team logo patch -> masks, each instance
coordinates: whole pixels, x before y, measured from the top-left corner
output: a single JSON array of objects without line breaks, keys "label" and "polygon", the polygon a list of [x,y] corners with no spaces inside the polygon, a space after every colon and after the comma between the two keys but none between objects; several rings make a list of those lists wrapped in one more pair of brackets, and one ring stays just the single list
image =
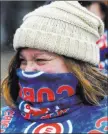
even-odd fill
[{"label": "team logo patch", "polygon": [[24,133],[28,133],[32,132],[33,134],[37,133],[35,134],[39,133],[37,134],[46,133],[72,133],[73,128],[72,127],[72,122],[69,120],[68,120],[64,123],[44,123],[37,125],[37,123],[33,123],[26,128],[24,132]]},{"label": "team logo patch", "polygon": [[32,133],[63,133],[63,126],[59,123],[53,123],[51,124],[41,124],[34,129]]}]

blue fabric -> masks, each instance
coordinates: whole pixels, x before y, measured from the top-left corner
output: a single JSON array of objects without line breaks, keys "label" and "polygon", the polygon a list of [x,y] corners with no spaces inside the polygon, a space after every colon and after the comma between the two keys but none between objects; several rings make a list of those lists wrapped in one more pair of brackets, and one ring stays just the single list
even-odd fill
[{"label": "blue fabric", "polygon": [[56,73],[51,74],[42,72],[24,72],[23,70],[19,69],[17,69],[17,75],[19,78],[20,92],[17,102],[18,107],[21,112],[21,113],[25,118],[33,121],[37,121],[42,120],[48,118],[54,118],[62,115],[71,112],[72,106],[77,104],[81,102],[82,101],[78,100],[75,94],[76,90],[76,86],[78,83],[78,81],[76,77],[71,73],[66,73],[54,74]]},{"label": "blue fabric", "polygon": [[100,49],[100,61],[104,61],[106,59],[105,56],[107,53],[108,55],[108,47],[107,47],[103,49]]},{"label": "blue fabric", "polygon": [[99,106],[95,106],[85,105],[82,102],[76,94],[76,86],[78,82],[77,78],[71,73],[55,74],[49,74],[41,72],[24,72],[20,69],[18,69],[17,72],[19,79],[20,90],[18,98],[16,103],[17,107],[17,108],[13,109],[7,106],[7,107],[2,108],[1,113],[2,111],[1,118],[1,133],[15,133],[13,134],[20,133],[86,133],[90,134],[94,132],[97,133],[107,133],[108,129],[107,105],[108,98],[106,97],[101,101]]}]

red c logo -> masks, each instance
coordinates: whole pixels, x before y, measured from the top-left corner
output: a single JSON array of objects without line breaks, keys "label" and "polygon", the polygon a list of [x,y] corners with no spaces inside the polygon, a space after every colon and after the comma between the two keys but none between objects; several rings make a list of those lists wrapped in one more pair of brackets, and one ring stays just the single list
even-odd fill
[{"label": "red c logo", "polygon": [[38,133],[39,134],[39,133],[43,134],[47,134],[50,133],[48,134],[55,133],[62,133],[63,132],[63,128],[61,124],[59,123],[54,123],[50,124],[41,124],[34,129],[33,132],[34,133]]}]

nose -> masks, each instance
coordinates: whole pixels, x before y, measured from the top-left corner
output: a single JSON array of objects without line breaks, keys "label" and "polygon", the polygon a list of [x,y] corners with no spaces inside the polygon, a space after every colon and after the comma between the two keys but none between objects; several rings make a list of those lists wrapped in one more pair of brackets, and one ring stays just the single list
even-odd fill
[{"label": "nose", "polygon": [[33,62],[28,62],[25,68],[25,71],[29,72],[34,71],[38,70],[37,69],[37,65]]}]

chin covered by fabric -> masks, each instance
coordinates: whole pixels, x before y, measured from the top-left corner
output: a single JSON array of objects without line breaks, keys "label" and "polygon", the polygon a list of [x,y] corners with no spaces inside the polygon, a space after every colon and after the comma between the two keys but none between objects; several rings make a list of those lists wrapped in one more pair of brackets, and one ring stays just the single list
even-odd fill
[{"label": "chin covered by fabric", "polygon": [[17,107],[17,108],[13,109],[9,107],[8,106],[1,109],[1,133],[14,133],[12,134],[21,133],[31,133],[35,134],[50,133],[50,134],[57,133],[64,134],[71,133],[69,134],[85,133],[89,134],[94,133],[99,134],[103,133],[107,133],[108,129],[108,122],[107,111],[108,109],[107,104],[108,98],[106,97],[100,102],[100,106],[94,106],[84,105],[76,93],[76,86],[78,82],[77,78],[71,73],[55,74],[49,74],[42,72],[25,72],[18,68],[17,73],[19,80],[20,90],[18,98],[16,103]]},{"label": "chin covered by fabric", "polygon": [[75,105],[79,105],[81,102],[75,94],[76,92],[76,87],[78,83],[78,81],[76,77],[71,73],[62,73],[58,74],[54,73],[52,74],[41,72],[24,72],[23,70],[19,69],[17,69],[17,75],[19,78],[19,85],[20,87],[19,96],[16,103],[22,115],[25,119],[28,119],[34,121],[52,118],[54,118],[58,116],[62,116],[62,115],[70,113],[75,108],[76,109]]}]

